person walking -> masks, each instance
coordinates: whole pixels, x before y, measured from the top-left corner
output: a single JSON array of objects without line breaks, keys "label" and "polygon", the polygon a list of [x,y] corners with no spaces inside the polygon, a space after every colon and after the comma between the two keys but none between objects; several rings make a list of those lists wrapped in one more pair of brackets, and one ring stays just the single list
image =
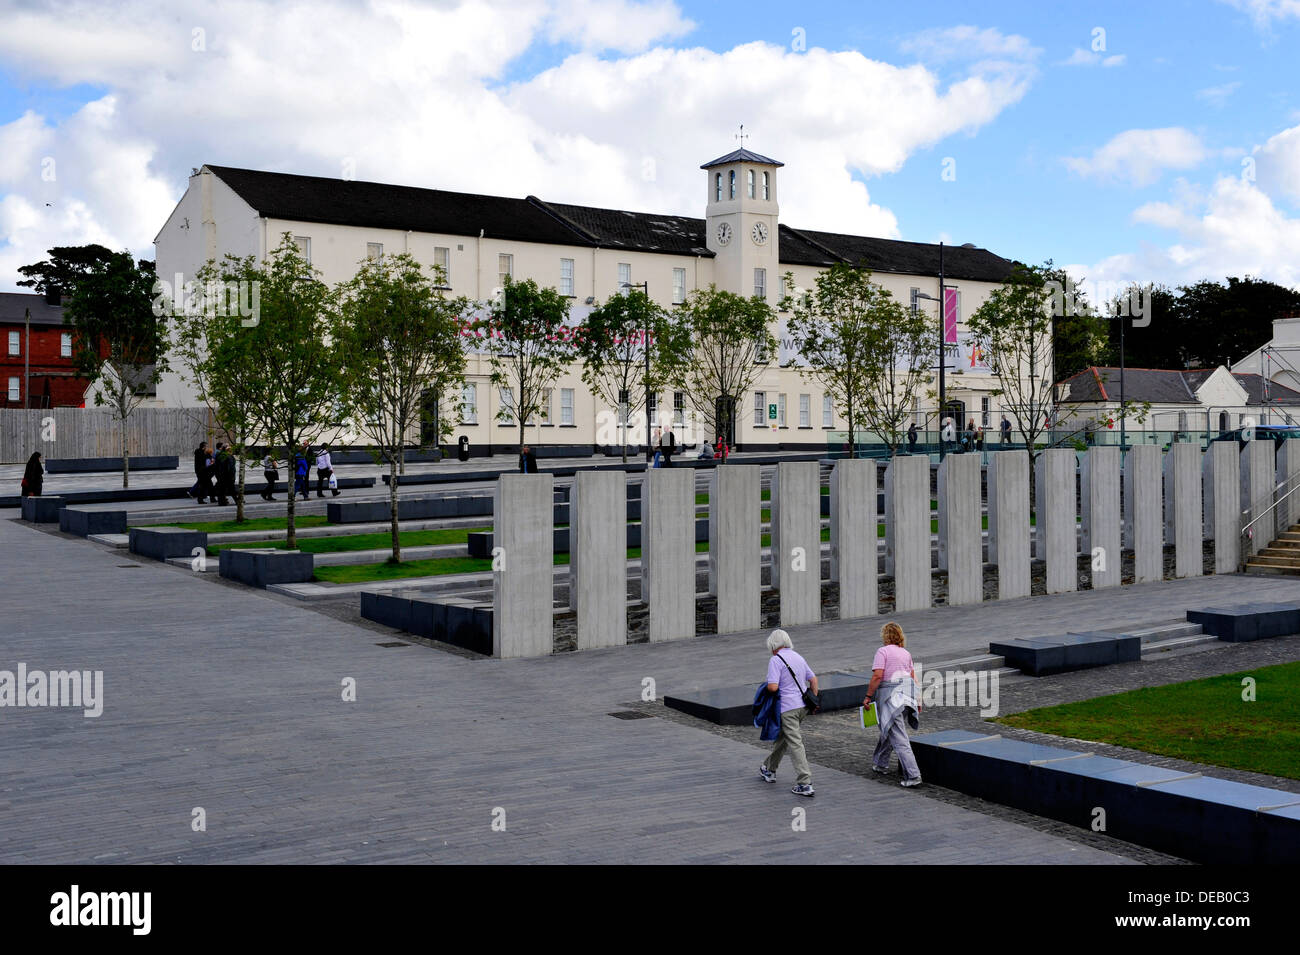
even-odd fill
[{"label": "person walking", "polygon": [[194,452],[194,471],[196,478],[195,484],[187,491],[187,495],[196,499],[197,503],[203,504],[210,495],[211,491],[211,457],[208,444],[204,440]]},{"label": "person walking", "polygon": [[214,461],[215,487],[215,503],[219,506],[229,506],[228,497],[236,497],[236,468],[235,459],[230,447],[222,442],[218,442],[216,446],[216,455]]},{"label": "person walking", "polygon": [[909,427],[907,434],[908,446],[908,454],[915,453],[917,446],[918,430],[914,421]]},{"label": "person walking", "polygon": [[262,462],[264,477],[266,481],[266,487],[261,494],[262,498],[267,501],[275,500],[273,496],[275,485],[279,477],[277,461],[269,451]]},{"label": "person walking", "polygon": [[310,465],[307,455],[307,444],[305,441],[302,447],[296,452],[294,462],[294,485],[289,497],[295,497],[298,493],[302,494],[304,501],[309,500],[309,494],[308,490],[309,484]]},{"label": "person walking", "polygon": [[804,694],[809,689],[815,696],[818,692],[818,678],[802,656],[793,650],[791,639],[785,630],[777,629],[767,638],[766,645],[771,655],[767,670],[767,692],[779,695],[779,708],[781,731],[766,762],[760,766],[759,775],[765,782],[774,783],[776,770],[788,750],[796,775],[796,784],[790,792],[800,796],[814,797],[811,773],[802,738],[802,722],[809,713]]},{"label": "person walking", "polygon": [[519,461],[519,469],[521,473],[528,474],[535,474],[539,472],[535,455],[528,444],[521,446]]},{"label": "person walking", "polygon": [[1011,443],[1011,437],[1012,427],[1010,422],[1005,415],[1001,419],[1000,427],[1001,435],[1001,443],[1004,447]]},{"label": "person walking", "polygon": [[316,458],[317,476],[317,498],[324,498],[324,489],[329,484],[332,496],[339,496],[340,492],[331,480],[333,475],[331,455],[328,444],[323,444]]},{"label": "person walking", "polygon": [[44,469],[41,462],[42,456],[40,452],[33,452],[26,464],[21,484],[21,497],[38,497],[42,495]]},{"label": "person walking", "polygon": [[672,456],[676,453],[677,447],[675,435],[670,428],[661,435],[659,442],[659,449],[662,454],[662,466],[666,468],[672,467]]},{"label": "person walking", "polygon": [[905,647],[905,636],[900,626],[891,620],[881,628],[882,647],[876,651],[872,665],[872,677],[862,706],[875,706],[880,736],[872,757],[872,768],[876,773],[887,774],[890,755],[896,751],[904,777],[900,784],[904,788],[921,785],[921,775],[908,738],[907,727],[918,728],[920,706],[912,657]]}]

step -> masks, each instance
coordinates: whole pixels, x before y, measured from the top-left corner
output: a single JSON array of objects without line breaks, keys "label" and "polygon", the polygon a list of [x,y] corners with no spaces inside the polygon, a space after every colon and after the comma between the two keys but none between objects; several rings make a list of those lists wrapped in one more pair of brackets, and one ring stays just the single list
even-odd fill
[{"label": "step", "polygon": [[1252,561],[1246,564],[1246,572],[1256,574],[1286,575],[1293,576],[1300,576],[1300,566],[1282,566],[1256,563]]},{"label": "step", "polygon": [[1203,634],[1203,627],[1199,624],[1189,623],[1184,619],[1149,625],[1136,629],[1127,630],[1126,633],[1140,637],[1141,643],[1145,645],[1169,639],[1196,636]]},{"label": "step", "polygon": [[1143,642],[1142,653],[1144,658],[1150,655],[1201,646],[1216,644],[1220,642],[1217,637],[1211,634],[1200,633],[1195,635],[1178,637],[1147,643]]},{"label": "step", "polygon": [[1260,553],[1252,557],[1248,564],[1257,564],[1267,566],[1290,568],[1300,570],[1300,560],[1292,557],[1282,557],[1267,555],[1262,551]]}]

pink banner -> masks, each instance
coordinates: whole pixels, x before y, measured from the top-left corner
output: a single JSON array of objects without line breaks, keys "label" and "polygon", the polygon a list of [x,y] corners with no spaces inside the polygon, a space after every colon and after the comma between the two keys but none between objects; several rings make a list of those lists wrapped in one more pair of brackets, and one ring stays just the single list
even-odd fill
[{"label": "pink banner", "polygon": [[958,290],[953,288],[944,288],[943,293],[943,323],[945,344],[956,344],[958,340],[958,329],[959,297]]}]

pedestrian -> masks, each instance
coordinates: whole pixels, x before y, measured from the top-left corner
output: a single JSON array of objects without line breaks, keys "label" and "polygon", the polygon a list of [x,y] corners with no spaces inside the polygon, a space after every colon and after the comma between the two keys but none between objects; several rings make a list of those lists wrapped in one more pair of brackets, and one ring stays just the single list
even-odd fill
[{"label": "pedestrian", "polygon": [[295,453],[294,466],[294,486],[289,496],[292,500],[298,493],[302,494],[304,501],[309,500],[308,486],[310,470],[310,466],[307,456],[307,443],[303,441],[303,446]]},{"label": "pedestrian", "polygon": [[229,446],[219,441],[216,446],[216,454],[214,462],[215,488],[215,503],[219,506],[229,506],[228,498],[237,496],[236,486],[236,468],[234,456]]},{"label": "pedestrian", "polygon": [[713,445],[706,439],[702,443],[701,451],[699,457],[700,460],[711,460],[714,458],[715,454]]},{"label": "pedestrian", "polygon": [[40,452],[33,452],[26,464],[23,477],[21,481],[21,497],[38,497],[42,494],[44,469],[41,462],[42,456]]},{"label": "pedestrian", "polygon": [[322,445],[316,459],[317,475],[317,496],[323,499],[325,486],[329,484],[332,496],[339,496],[340,492],[336,487],[336,483],[333,478],[332,462],[328,443]]},{"label": "pedestrian", "polygon": [[1012,425],[1005,415],[1001,419],[1000,427],[1001,431],[1001,442],[1004,446],[1010,443],[1011,439]]},{"label": "pedestrian", "polygon": [[955,428],[955,422],[951,416],[946,416],[941,420],[940,427],[940,448],[942,452],[946,442],[955,442],[957,439]]},{"label": "pedestrian", "polygon": [[917,445],[918,435],[918,430],[914,421],[909,427],[907,434],[908,444],[908,453],[915,453]]},{"label": "pedestrian", "polygon": [[273,455],[268,451],[262,462],[264,477],[266,481],[266,487],[261,494],[262,498],[267,501],[274,501],[273,495],[275,484],[279,480],[278,464]]},{"label": "pedestrian", "polygon": [[968,420],[967,426],[963,436],[963,449],[968,452],[975,450],[976,430],[976,426],[973,418]]},{"label": "pedestrian", "polygon": [[729,449],[721,434],[716,439],[714,447],[715,449],[715,456],[725,464],[729,453]]},{"label": "pedestrian", "polygon": [[187,491],[187,495],[196,499],[197,503],[204,504],[211,491],[211,457],[208,444],[204,440],[194,452],[194,471],[196,478],[195,484]]},{"label": "pedestrian", "polygon": [[981,425],[977,425],[975,435],[975,442],[976,448],[981,454],[984,450],[985,444],[985,428]]},{"label": "pedestrian", "polygon": [[539,472],[535,455],[528,444],[521,446],[519,461],[519,468],[522,474],[535,474]]},{"label": "pedestrian", "polygon": [[663,457],[662,466],[669,468],[672,466],[672,457],[676,452],[677,446],[675,436],[670,427],[666,432],[662,434],[659,440],[659,449],[662,453]]},{"label": "pedestrian", "polygon": [[802,722],[809,713],[804,691],[809,689],[814,696],[818,693],[818,679],[803,657],[793,650],[789,635],[785,630],[777,629],[767,639],[766,644],[771,656],[767,669],[767,689],[769,693],[778,694],[781,731],[766,762],[760,766],[759,773],[764,782],[774,783],[776,770],[788,750],[796,775],[796,784],[790,791],[799,796],[814,797],[810,768],[802,740]]},{"label": "pedestrian", "polygon": [[921,784],[921,775],[908,738],[907,727],[918,728],[920,706],[912,657],[905,647],[905,637],[900,625],[889,621],[881,629],[882,647],[876,651],[872,665],[872,677],[862,706],[875,706],[880,736],[872,757],[872,768],[876,773],[887,773],[891,751],[897,753],[903,774],[902,787],[912,787]]}]

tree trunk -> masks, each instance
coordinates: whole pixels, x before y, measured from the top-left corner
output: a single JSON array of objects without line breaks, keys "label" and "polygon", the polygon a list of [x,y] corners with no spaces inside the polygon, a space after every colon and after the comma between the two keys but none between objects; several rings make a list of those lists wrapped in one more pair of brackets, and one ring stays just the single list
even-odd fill
[{"label": "tree trunk", "polygon": [[241,523],[246,520],[245,513],[246,453],[241,448],[239,463],[239,477],[236,489],[236,522]]},{"label": "tree trunk", "polygon": [[626,413],[623,414],[623,419],[620,423],[622,462],[625,466],[627,463],[627,426]]},{"label": "tree trunk", "polygon": [[289,471],[289,491],[286,516],[286,546],[288,550],[296,550],[295,508],[296,500],[296,472],[295,449],[291,439],[288,445],[288,454],[286,460],[286,466]]},{"label": "tree trunk", "polygon": [[401,551],[399,527],[398,488],[398,476],[396,462],[394,458],[390,455],[390,519],[392,550],[392,563],[401,563]]},{"label": "tree trunk", "polygon": [[121,429],[122,483],[123,488],[129,487],[129,461],[127,431],[127,417],[124,412],[120,417]]}]

